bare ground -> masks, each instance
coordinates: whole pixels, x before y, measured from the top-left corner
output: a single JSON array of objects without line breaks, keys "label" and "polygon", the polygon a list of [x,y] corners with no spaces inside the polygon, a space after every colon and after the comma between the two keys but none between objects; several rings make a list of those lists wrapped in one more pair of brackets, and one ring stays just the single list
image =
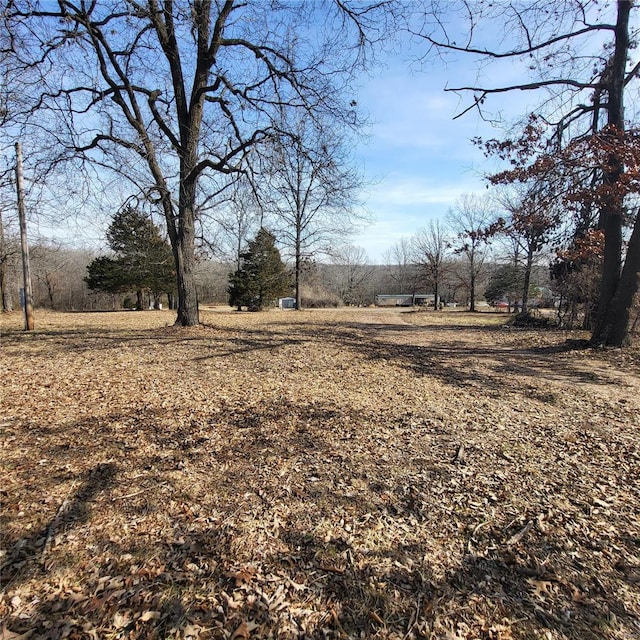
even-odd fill
[{"label": "bare ground", "polygon": [[203,312],[204,327],[173,329],[171,313],[37,314],[34,334],[22,333],[18,314],[2,317],[2,471],[0,638],[248,638],[639,639],[640,628],[640,350],[592,350],[585,347],[582,334],[508,329],[500,315],[359,310],[250,313]]}]

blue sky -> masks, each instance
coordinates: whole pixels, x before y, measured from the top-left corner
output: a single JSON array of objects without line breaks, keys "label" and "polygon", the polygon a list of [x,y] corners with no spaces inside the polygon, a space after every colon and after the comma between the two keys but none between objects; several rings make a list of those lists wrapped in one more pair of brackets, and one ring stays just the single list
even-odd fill
[{"label": "blue sky", "polygon": [[[364,166],[366,178],[377,181],[365,188],[366,205],[374,220],[373,224],[353,237],[353,243],[365,248],[371,262],[379,262],[384,253],[403,236],[410,236],[432,219],[444,217],[463,193],[488,193],[482,176],[503,169],[494,159],[487,160],[481,151],[470,142],[473,137],[503,139],[510,128],[550,97],[542,91],[519,91],[489,95],[484,106],[502,125],[497,129],[481,119],[474,109],[457,120],[453,119],[471,104],[472,96],[445,92],[445,87],[468,86],[498,87],[524,83],[541,77],[539,71],[529,71],[527,58],[493,60],[481,67],[473,57],[463,54],[448,54],[447,62],[434,56],[419,69],[412,69],[409,60],[415,60],[421,51],[419,47],[412,50],[404,41],[399,53],[388,57],[387,64],[363,83],[358,102],[372,122],[369,144],[359,146],[357,156]],[[571,49],[549,64],[543,59],[542,73],[554,77],[560,72],[552,65],[559,64],[564,75],[573,67],[578,75],[589,74],[594,54],[602,55],[602,44],[612,38],[608,33],[590,33],[577,41],[571,40]],[[512,31],[498,20],[487,19],[477,24],[474,33],[474,47],[507,50],[514,45]],[[588,5],[588,22],[615,24],[616,4],[612,1]],[[465,42],[465,30],[459,14],[452,11],[443,14],[450,39]],[[549,36],[565,32],[572,19],[568,13],[562,26],[558,15],[540,22],[539,28]],[[626,109],[628,116],[637,118],[637,100],[629,92]],[[564,111],[567,107],[554,100],[547,107]],[[632,28],[638,29],[638,11],[631,18]],[[453,0],[446,0],[442,5],[445,9],[454,5]],[[637,60],[637,53],[632,53],[629,69]],[[496,3],[486,3],[483,7],[489,12]]]},{"label": "blue sky", "polygon": [[[482,175],[490,168],[482,151],[471,143],[473,137],[500,137],[502,132],[486,123],[473,110],[455,121],[453,117],[470,104],[458,95],[444,91],[445,87],[476,80],[477,72],[471,60],[460,60],[445,67],[443,63],[435,63],[425,70],[414,70],[409,61],[413,54],[404,46],[401,52],[387,57],[384,64],[363,81],[356,98],[362,111],[369,121],[367,140],[358,145],[354,158],[364,172],[365,186],[361,195],[373,222],[351,238],[350,243],[365,248],[370,262],[381,263],[385,252],[404,236],[410,236],[431,219],[443,217],[463,193],[488,193]],[[72,226],[73,243],[100,250],[106,246],[104,232],[108,215],[97,217],[83,218],[76,227],[69,219],[63,235],[68,238]],[[520,117],[526,110],[525,96],[521,95],[501,95],[495,101],[506,117]],[[126,184],[123,192],[115,184],[108,194],[102,193],[101,209],[109,210],[117,208],[127,197]],[[45,219],[34,220],[36,233],[45,237],[58,237],[61,230],[49,228]],[[501,63],[501,75],[509,74],[508,65]]]},{"label": "blue sky", "polygon": [[[468,105],[456,94],[444,91],[445,87],[474,82],[479,76],[473,60],[459,56],[450,59],[447,66],[441,58],[425,63],[421,70],[415,62],[419,49],[411,49],[406,38],[402,43],[395,43],[396,52],[384,56],[368,77],[364,77],[356,99],[362,112],[370,121],[368,140],[357,147],[356,160],[364,171],[366,184],[362,196],[374,222],[351,238],[352,243],[364,248],[371,262],[380,262],[384,254],[403,236],[410,236],[431,219],[444,216],[463,193],[486,193],[482,173],[488,169],[482,152],[471,144],[470,138],[499,136],[501,132],[492,129],[473,111],[454,121],[453,117]],[[64,234],[68,237],[72,233],[74,243],[98,249],[105,246],[104,232],[108,215],[82,220],[72,232],[70,220]],[[123,192],[115,185],[101,194],[100,210],[107,212],[118,207],[127,198],[127,185]],[[485,69],[484,73],[494,73],[500,67],[501,81],[520,74],[521,70],[504,63]],[[36,222],[36,231],[44,236],[59,235],[49,229],[45,218]],[[498,99],[502,108],[521,102],[523,97],[502,96]],[[513,108],[513,116],[523,115],[522,109]]]},{"label": "blue sky", "polygon": [[[455,66],[432,68],[428,71],[413,71],[407,61],[408,54],[406,50],[399,54],[389,57],[386,64],[363,83],[357,97],[361,110],[369,119],[368,138],[358,145],[354,158],[364,172],[365,187],[361,193],[373,222],[353,236],[349,242],[364,248],[371,262],[380,263],[384,253],[403,236],[410,236],[431,219],[445,216],[462,193],[487,193],[482,173],[487,170],[487,161],[480,150],[471,143],[471,138],[478,136],[499,136],[500,132],[471,112],[456,120],[452,119],[466,104],[455,94],[444,91],[445,86],[474,76],[472,67]],[[74,242],[97,249],[105,247],[104,230],[108,216],[85,219],[73,230]],[[112,200],[114,209],[128,197],[127,186],[121,193],[114,184],[115,190],[101,196],[105,200]],[[59,231],[49,229],[46,218],[33,220],[36,232],[43,236],[59,236]],[[73,222],[67,221],[65,236]],[[504,107],[508,98],[501,97]]]},{"label": "blue sky", "polygon": [[[503,136],[503,131],[482,120],[474,110],[454,120],[470,103],[454,93],[445,92],[445,88],[476,80],[477,72],[470,59],[460,59],[446,66],[435,64],[424,70],[413,70],[407,60],[412,55],[407,50],[390,58],[387,64],[364,83],[359,96],[359,104],[371,121],[369,141],[358,146],[357,157],[363,165],[368,184],[363,191],[368,211],[372,214],[374,222],[353,237],[353,243],[364,248],[372,262],[379,262],[385,252],[403,236],[410,236],[431,219],[444,217],[462,193],[488,193],[482,175],[494,168],[470,139],[478,136],[486,138]],[[506,121],[526,115],[532,95],[519,94],[498,96],[486,106],[491,111],[500,110]],[[523,71],[509,61],[485,70],[486,74],[500,74],[501,81],[523,75]]]},{"label": "blue sky", "polygon": [[[503,137],[504,130],[493,128],[472,111],[457,119],[453,118],[470,104],[471,96],[462,97],[452,92],[445,92],[445,88],[469,84],[488,86],[508,85],[528,79],[528,72],[521,62],[505,60],[478,69],[473,59],[462,55],[451,56],[447,64],[441,59],[433,59],[419,67],[414,63],[420,49],[411,49],[406,41],[397,45],[397,53],[390,54],[362,82],[356,98],[362,113],[370,119],[369,139],[358,146],[356,160],[364,171],[366,184],[362,195],[373,222],[351,238],[351,242],[365,249],[371,262],[381,263],[384,254],[403,236],[410,236],[432,219],[444,217],[463,193],[488,193],[482,175],[497,170],[499,166],[489,162],[470,140],[475,137]],[[505,125],[526,115],[542,96],[534,93],[518,92],[490,96],[485,106],[490,112],[499,113]],[[85,246],[104,247],[104,220],[83,220],[74,233],[74,241]],[[481,40],[494,46],[499,39],[494,31],[496,23],[492,22],[488,28],[480,32]],[[116,208],[128,195],[113,188],[108,195],[115,204],[101,207],[106,211]],[[42,220],[39,231],[45,236],[52,234]],[[451,15],[448,29],[455,33],[457,22]],[[589,49],[599,45],[589,37]]]},{"label": "blue sky", "polygon": [[410,235],[432,218],[443,217],[461,193],[484,190],[480,172],[483,158],[481,152],[471,144],[470,139],[484,130],[474,113],[464,119],[453,121],[459,99],[445,92],[433,78],[425,74],[414,75],[396,66],[368,82],[362,92],[360,102],[369,112],[372,122],[370,139],[358,149],[358,158],[362,162],[368,184],[363,191],[367,210],[373,215],[373,224],[352,238],[354,243],[364,248],[372,261],[379,261],[385,251],[404,235]]}]

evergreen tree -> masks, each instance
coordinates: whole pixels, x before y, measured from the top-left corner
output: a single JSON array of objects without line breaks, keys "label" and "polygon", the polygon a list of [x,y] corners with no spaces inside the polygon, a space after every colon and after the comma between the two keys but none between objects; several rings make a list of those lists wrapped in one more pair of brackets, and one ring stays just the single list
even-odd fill
[{"label": "evergreen tree", "polygon": [[119,261],[105,256],[94,259],[87,267],[88,276],[84,279],[90,289],[97,290],[109,293],[120,293],[129,289],[125,271],[121,267]]},{"label": "evergreen tree", "polygon": [[230,275],[229,302],[230,306],[235,306],[240,310],[242,306],[246,306],[250,311],[260,311],[268,304],[289,293],[291,286],[290,274],[275,244],[275,236],[265,229],[261,228],[254,239],[249,242],[247,251],[241,254],[241,266],[236,271]]},{"label": "evergreen tree", "polygon": [[135,290],[137,294],[137,309],[143,309],[143,294],[145,290],[151,291],[154,297],[154,306],[158,307],[161,293],[174,291],[175,285],[175,274],[171,249],[167,242],[162,238],[160,230],[145,214],[131,207],[126,207],[114,216],[106,235],[110,248],[114,251],[115,257],[98,257],[87,267],[88,275],[85,279],[89,288],[110,293],[120,293]]}]

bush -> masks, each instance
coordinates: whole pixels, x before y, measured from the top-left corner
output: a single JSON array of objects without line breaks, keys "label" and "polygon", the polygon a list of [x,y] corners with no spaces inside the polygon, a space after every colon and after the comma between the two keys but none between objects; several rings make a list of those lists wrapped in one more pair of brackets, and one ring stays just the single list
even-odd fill
[{"label": "bush", "polygon": [[510,322],[510,326],[521,328],[552,328],[557,326],[557,324],[553,319],[541,315],[539,311],[535,310],[529,310],[528,312],[516,314]]}]

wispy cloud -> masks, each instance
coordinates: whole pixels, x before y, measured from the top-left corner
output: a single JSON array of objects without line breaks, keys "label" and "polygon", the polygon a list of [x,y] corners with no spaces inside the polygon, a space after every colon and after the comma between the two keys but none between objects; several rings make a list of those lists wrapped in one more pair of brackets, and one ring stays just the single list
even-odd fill
[{"label": "wispy cloud", "polygon": [[484,193],[486,189],[479,177],[469,175],[462,179],[445,180],[421,175],[404,176],[390,176],[375,187],[369,194],[367,208],[373,215],[374,222],[353,237],[353,243],[364,248],[372,262],[381,262],[384,253],[388,250],[404,236],[410,236],[433,219],[443,219],[464,193]]},{"label": "wispy cloud", "polygon": [[480,180],[454,181],[444,182],[438,179],[418,176],[410,176],[396,181],[392,179],[386,181],[370,195],[369,205],[395,211],[399,211],[406,207],[414,208],[426,205],[450,205],[464,193],[477,190],[482,187]]},{"label": "wispy cloud", "polygon": [[[471,139],[475,137],[502,137],[504,133],[472,112],[459,119],[453,119],[470,104],[458,95],[443,90],[447,86],[461,86],[475,83],[477,71],[458,64],[419,73],[412,72],[401,55],[388,61],[388,67],[365,84],[359,98],[360,106],[369,113],[372,124],[369,141],[359,149],[359,155],[371,183],[366,189],[367,207],[377,222],[353,238],[354,242],[364,247],[373,261],[379,261],[384,252],[403,236],[410,236],[431,219],[443,217],[464,193],[486,193],[486,182],[482,176],[500,169],[496,162],[485,157],[481,149],[473,145]],[[514,118],[526,113],[529,97],[520,94],[502,96],[495,102],[494,111],[500,110]],[[482,78],[484,82],[513,78],[524,71],[509,64],[500,64],[490,72],[498,74],[495,78]]]}]

